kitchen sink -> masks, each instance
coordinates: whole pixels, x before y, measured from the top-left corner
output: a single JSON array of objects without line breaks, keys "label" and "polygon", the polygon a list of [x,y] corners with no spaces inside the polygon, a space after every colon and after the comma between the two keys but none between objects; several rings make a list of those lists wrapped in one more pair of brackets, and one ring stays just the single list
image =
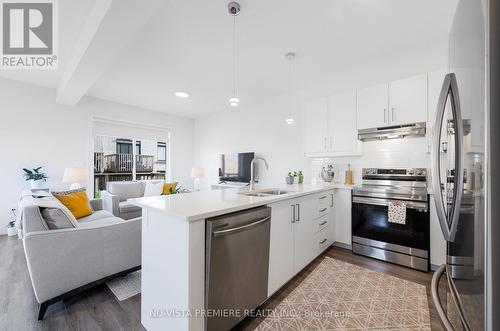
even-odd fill
[{"label": "kitchen sink", "polygon": [[291,191],[289,191],[277,189],[270,189],[266,190],[258,190],[242,192],[240,194],[249,196],[264,197],[272,196],[277,195],[281,195],[290,193],[294,193]]}]

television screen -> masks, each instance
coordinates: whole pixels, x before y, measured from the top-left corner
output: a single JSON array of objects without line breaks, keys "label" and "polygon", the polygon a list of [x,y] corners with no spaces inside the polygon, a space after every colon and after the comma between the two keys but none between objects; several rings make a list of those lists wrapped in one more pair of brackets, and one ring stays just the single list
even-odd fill
[{"label": "television screen", "polygon": [[253,152],[248,153],[226,154],[221,154],[221,163],[219,169],[219,176],[221,181],[245,182],[249,182],[251,173],[250,168],[251,162],[255,156]]}]

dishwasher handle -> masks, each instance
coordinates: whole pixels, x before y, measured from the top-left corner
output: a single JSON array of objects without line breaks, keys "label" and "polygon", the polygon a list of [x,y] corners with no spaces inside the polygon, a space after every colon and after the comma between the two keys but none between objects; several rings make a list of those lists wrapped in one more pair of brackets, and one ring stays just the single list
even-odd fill
[{"label": "dishwasher handle", "polygon": [[249,224],[248,224],[234,228],[227,229],[213,232],[213,237],[218,237],[234,233],[243,231],[269,221],[272,218],[269,216],[262,219]]}]

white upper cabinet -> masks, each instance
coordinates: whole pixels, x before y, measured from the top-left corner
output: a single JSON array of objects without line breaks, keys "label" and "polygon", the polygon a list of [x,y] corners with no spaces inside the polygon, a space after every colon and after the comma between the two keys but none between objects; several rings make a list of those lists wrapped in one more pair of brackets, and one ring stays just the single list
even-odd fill
[{"label": "white upper cabinet", "polygon": [[353,91],[333,96],[328,98],[328,128],[329,146],[331,151],[336,153],[356,151],[358,147],[357,130],[356,122],[357,118],[356,113],[356,92]]},{"label": "white upper cabinet", "polygon": [[359,154],[356,123],[356,91],[349,92],[325,98],[314,99],[305,104],[305,154],[308,156],[337,156],[354,155]]},{"label": "white upper cabinet", "polygon": [[328,110],[327,101],[327,97],[308,101],[305,105],[305,112],[304,116],[305,122],[305,149],[306,153],[319,153],[327,151],[327,114]]},{"label": "white upper cabinet", "polygon": [[445,76],[448,72],[444,70],[440,70],[438,71],[430,72],[428,75],[428,109],[427,130],[427,134],[428,150],[430,153],[432,144],[433,128],[435,124],[437,106],[438,102]]},{"label": "white upper cabinet", "polygon": [[357,95],[357,129],[364,129],[407,124],[427,121],[427,74],[378,85],[366,88],[359,89]]},{"label": "white upper cabinet", "polygon": [[427,121],[427,74],[391,82],[389,84],[389,121],[390,125],[401,125]]},{"label": "white upper cabinet", "polygon": [[357,90],[357,129],[363,129],[381,127],[389,125],[388,120],[388,99],[389,95],[388,84],[382,84],[373,86]]}]

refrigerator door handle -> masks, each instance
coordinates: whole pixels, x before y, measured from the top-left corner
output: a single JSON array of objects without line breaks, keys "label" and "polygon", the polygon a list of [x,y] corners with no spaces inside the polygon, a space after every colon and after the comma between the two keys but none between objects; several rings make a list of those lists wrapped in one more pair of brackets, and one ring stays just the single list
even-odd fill
[{"label": "refrigerator door handle", "polygon": [[440,300],[439,295],[439,282],[446,269],[446,265],[443,264],[434,272],[431,283],[431,296],[435,307],[442,325],[446,331],[455,331],[449,320],[445,312]]},{"label": "refrigerator door handle", "polygon": [[[455,73],[450,73],[445,76],[437,107],[435,126],[434,125],[431,154],[432,166],[432,185],[437,214],[440,226],[446,241],[454,242],[460,213],[460,208],[464,186],[463,177],[464,169],[463,162],[464,158],[463,147],[463,137],[464,139],[463,127],[457,83]],[[446,102],[450,96],[455,134],[455,169],[454,188],[452,204],[448,216],[446,212],[447,202],[444,201],[441,187],[440,176],[441,167],[440,162],[440,151],[442,126],[445,118]]]}]

